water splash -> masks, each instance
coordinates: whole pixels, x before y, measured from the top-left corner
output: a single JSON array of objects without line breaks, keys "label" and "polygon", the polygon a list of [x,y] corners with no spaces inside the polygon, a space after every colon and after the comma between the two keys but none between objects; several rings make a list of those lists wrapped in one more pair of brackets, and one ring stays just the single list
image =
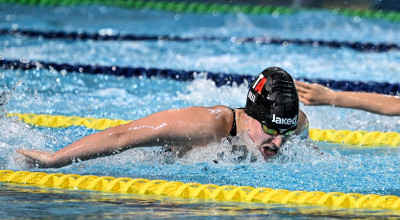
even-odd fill
[{"label": "water splash", "polygon": [[195,80],[191,81],[186,87],[186,92],[183,94],[178,94],[176,99],[186,101],[195,105],[207,106],[218,105],[225,105],[231,107],[242,107],[245,105],[247,90],[248,92],[248,84],[244,83],[239,86],[235,84],[231,87],[232,86],[227,86],[217,87],[213,81],[205,78],[206,74],[203,73],[196,76]]},{"label": "water splash", "polygon": [[0,91],[0,169],[11,169],[20,170],[25,168],[24,158],[20,155],[15,153],[16,149],[22,148],[26,148],[39,150],[47,150],[45,145],[51,141],[48,140],[55,140],[51,136],[43,134],[43,133],[20,121],[18,117],[7,117],[7,113],[6,109],[7,105],[12,98],[13,94],[18,87],[22,85],[22,80],[18,80],[15,84],[11,90]]},{"label": "water splash", "polygon": [[24,168],[23,158],[14,152],[19,148],[30,149],[42,150],[47,151],[46,146],[49,141],[50,137],[43,134],[39,131],[33,129],[28,125],[20,121],[16,118],[6,117],[2,117],[0,120],[0,167],[4,169],[12,169],[19,170]]},{"label": "water splash", "polygon": [[0,118],[6,117],[5,116],[5,108],[7,104],[9,99],[11,99],[7,96],[9,96],[6,92],[2,91],[0,91]]},{"label": "water splash", "polygon": [[296,163],[311,164],[315,165],[321,163],[338,163],[346,161],[346,159],[340,155],[340,153],[336,151],[332,154],[325,152],[321,150],[317,147],[316,143],[309,138],[303,139],[298,136],[292,136],[287,142],[280,150],[278,155],[271,160],[271,162],[276,163]]},{"label": "water splash", "polygon": [[248,164],[258,160],[257,156],[253,154],[250,149],[254,146],[249,146],[247,141],[241,138],[236,137],[229,140],[224,137],[221,141],[209,144],[205,147],[201,147],[195,148],[188,152],[181,158],[176,161],[182,164],[210,163],[211,164],[227,165]]}]

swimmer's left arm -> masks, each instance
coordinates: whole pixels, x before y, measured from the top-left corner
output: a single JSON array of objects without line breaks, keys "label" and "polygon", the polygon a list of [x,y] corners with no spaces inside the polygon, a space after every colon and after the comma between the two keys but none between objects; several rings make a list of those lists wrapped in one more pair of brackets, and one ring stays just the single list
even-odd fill
[{"label": "swimmer's left arm", "polygon": [[54,153],[50,153],[39,151],[19,149],[17,152],[32,160],[41,167],[61,167],[72,163],[75,159],[86,160],[110,155],[124,151],[132,148],[150,146],[177,145],[185,146],[206,144],[210,142],[215,141],[227,135],[229,131],[227,124],[232,124],[228,119],[231,113],[228,107],[220,106],[208,107],[193,107],[162,111],[137,120],[89,135],[72,143],[66,147],[61,149]]}]

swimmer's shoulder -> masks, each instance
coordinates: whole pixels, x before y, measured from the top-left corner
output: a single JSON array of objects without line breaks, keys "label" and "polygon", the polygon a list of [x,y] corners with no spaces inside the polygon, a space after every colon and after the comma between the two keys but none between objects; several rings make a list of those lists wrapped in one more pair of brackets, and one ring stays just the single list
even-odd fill
[{"label": "swimmer's shoulder", "polygon": [[307,116],[301,109],[299,112],[299,120],[297,126],[297,128],[295,134],[298,135],[303,138],[307,138],[309,135],[309,121]]},{"label": "swimmer's shoulder", "polygon": [[215,105],[217,106],[208,107],[211,109],[216,112],[218,112],[216,119],[217,120],[219,125],[219,129],[223,130],[223,137],[228,136],[228,135],[231,131],[235,120],[237,116],[235,118],[236,111],[238,111],[237,109],[231,108],[227,106],[223,105]]}]

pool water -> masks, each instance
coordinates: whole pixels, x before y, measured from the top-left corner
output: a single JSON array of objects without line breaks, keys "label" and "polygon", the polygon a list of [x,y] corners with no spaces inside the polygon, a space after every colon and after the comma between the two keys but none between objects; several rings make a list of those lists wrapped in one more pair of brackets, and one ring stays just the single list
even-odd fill
[{"label": "pool water", "polygon": [[[5,35],[0,35],[0,55],[3,60],[41,61],[74,64],[92,64],[184,70],[196,70],[199,74],[194,81],[183,82],[154,78],[121,77],[41,69],[25,70],[0,69],[0,89],[6,92],[7,104],[0,109],[0,113],[29,113],[134,120],[158,111],[195,105],[200,106],[224,105],[235,107],[244,107],[248,84],[218,87],[210,80],[205,79],[204,74],[210,72],[257,75],[267,66],[282,66],[296,78],[304,77],[343,80],[399,83],[400,52],[372,53],[361,52],[346,48],[331,48],[314,46],[262,44],[199,40],[187,42],[152,41],[107,41],[50,39]],[[225,140],[191,152],[182,158],[163,152],[163,148],[147,148],[133,149],[114,156],[81,162],[57,169],[28,168],[14,150],[21,148],[55,151],[84,136],[97,131],[80,126],[74,126],[63,129],[33,127],[4,116],[0,118],[0,169],[21,170],[121,177],[156,179],[207,184],[264,187],[277,189],[372,194],[400,196],[399,180],[400,152],[397,148],[379,147],[364,148],[324,143],[315,143],[321,150],[315,150],[311,141],[293,138],[277,157],[267,163],[261,161],[235,160],[239,156],[229,150],[231,145]],[[16,28],[33,30],[100,33],[119,33],[144,35],[251,37],[268,36],[289,39],[310,39],[399,44],[400,24],[387,21],[347,17],[322,10],[300,12],[289,15],[195,14],[126,9],[100,6],[70,7],[40,7],[0,4],[0,28]],[[400,213],[384,210],[353,210],[311,207],[219,202],[116,194],[58,189],[47,189],[2,183],[0,187],[1,218],[49,217],[66,218],[129,218],[133,216],[149,218],[206,218],[210,216],[217,218],[294,218],[307,219],[311,217],[328,218],[358,218],[396,215]],[[362,111],[329,107],[302,106],[303,111],[309,116],[310,128],[400,132],[400,118],[376,115]]]}]

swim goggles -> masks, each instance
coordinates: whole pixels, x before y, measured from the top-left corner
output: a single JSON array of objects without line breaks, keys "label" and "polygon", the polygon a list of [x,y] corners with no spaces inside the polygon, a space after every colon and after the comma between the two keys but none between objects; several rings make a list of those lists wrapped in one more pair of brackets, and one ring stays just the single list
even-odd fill
[{"label": "swim goggles", "polygon": [[269,135],[273,135],[280,134],[285,136],[289,136],[294,134],[295,130],[285,131],[287,132],[281,133],[274,129],[268,128],[266,125],[262,124],[261,124],[263,132]]}]

